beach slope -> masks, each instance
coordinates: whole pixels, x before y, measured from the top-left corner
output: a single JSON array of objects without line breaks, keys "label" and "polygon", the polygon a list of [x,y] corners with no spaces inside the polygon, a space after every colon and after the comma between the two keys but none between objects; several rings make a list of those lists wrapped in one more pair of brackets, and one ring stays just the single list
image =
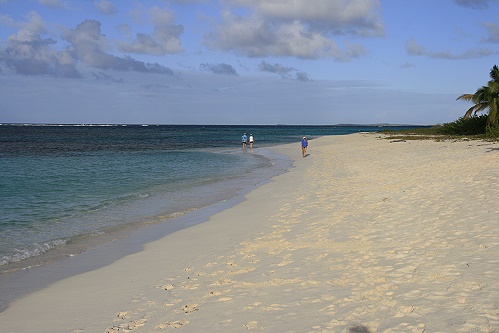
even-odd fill
[{"label": "beach slope", "polygon": [[294,168],[248,194],[244,202],[210,217],[209,221],[174,233],[146,245],[143,251],[129,255],[104,267],[65,279],[13,302],[0,316],[1,332],[246,332],[352,332],[361,333],[394,332],[491,332],[499,330],[499,144],[477,141],[390,141],[381,134],[360,133],[351,135],[323,137],[310,141],[308,156],[302,159],[299,143],[274,148],[294,160]]}]

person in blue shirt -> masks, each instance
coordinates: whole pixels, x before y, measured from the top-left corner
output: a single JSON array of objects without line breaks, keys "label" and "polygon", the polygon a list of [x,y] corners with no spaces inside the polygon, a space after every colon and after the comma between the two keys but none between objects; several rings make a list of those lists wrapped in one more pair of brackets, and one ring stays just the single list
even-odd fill
[{"label": "person in blue shirt", "polygon": [[306,153],[308,145],[308,142],[306,137],[303,137],[301,144],[302,146],[302,157],[306,157]]},{"label": "person in blue shirt", "polygon": [[242,147],[243,149],[246,148],[247,141],[247,137],[245,132],[242,137]]}]

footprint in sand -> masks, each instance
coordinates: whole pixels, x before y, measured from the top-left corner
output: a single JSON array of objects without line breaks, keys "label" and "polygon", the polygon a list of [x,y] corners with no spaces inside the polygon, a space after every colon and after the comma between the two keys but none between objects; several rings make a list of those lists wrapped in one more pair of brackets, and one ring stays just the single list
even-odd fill
[{"label": "footprint in sand", "polygon": [[182,302],[182,299],[176,299],[174,300],[169,303],[164,303],[163,306],[166,307],[172,306]]},{"label": "footprint in sand", "polygon": [[136,328],[144,326],[147,321],[147,319],[141,319],[139,320],[135,320],[129,323],[124,323],[120,325],[113,325],[113,326],[106,329],[105,333],[126,332],[133,330]]},{"label": "footprint in sand", "polygon": [[125,311],[121,312],[120,311],[117,315],[117,317],[121,319],[125,319],[129,318],[129,313]]},{"label": "footprint in sand", "polygon": [[182,289],[187,290],[194,290],[198,288],[199,286],[199,284],[185,284],[181,286]]},{"label": "footprint in sand", "polygon": [[394,317],[399,318],[403,317],[409,314],[414,312],[415,311],[415,307],[413,306],[405,306],[400,308],[398,313],[394,315]]},{"label": "footprint in sand", "polygon": [[284,309],[285,307],[283,305],[279,304],[270,304],[272,305],[262,307],[261,309],[265,311],[271,312],[272,311],[279,311]]},{"label": "footprint in sand", "polygon": [[283,261],[277,264],[277,266],[281,267],[285,266],[294,262],[293,260],[283,260]]},{"label": "footprint in sand", "polygon": [[233,276],[247,273],[252,271],[256,269],[256,268],[252,267],[254,268],[245,268],[235,271],[231,271],[226,274],[229,276]]},{"label": "footprint in sand", "polygon": [[212,283],[210,286],[218,286],[232,284],[233,282],[232,280],[225,278],[223,278],[219,280]]},{"label": "footprint in sand", "polygon": [[195,304],[187,304],[182,307],[182,311],[184,311],[186,313],[191,313],[199,310],[197,306],[199,305]]},{"label": "footprint in sand", "polygon": [[479,282],[471,281],[462,281],[456,283],[452,285],[447,289],[451,292],[458,291],[473,291],[482,290],[483,286],[483,284]]},{"label": "footprint in sand", "polygon": [[160,287],[160,288],[168,291],[168,290],[172,290],[174,287],[174,285],[172,284],[166,284],[161,286]]},{"label": "footprint in sand", "polygon": [[178,329],[185,325],[186,325],[190,322],[188,321],[176,321],[172,322],[167,322],[163,324],[156,325],[155,327],[159,329],[174,328]]},{"label": "footprint in sand", "polygon": [[232,298],[230,297],[224,297],[217,300],[220,302],[228,302],[232,300]]},{"label": "footprint in sand", "polygon": [[252,330],[257,328],[258,324],[258,322],[256,321],[251,321],[247,322],[244,326],[249,330]]},{"label": "footprint in sand", "polygon": [[245,307],[246,310],[254,309],[254,308],[258,307],[263,303],[259,302],[255,302]]},{"label": "footprint in sand", "polygon": [[332,316],[333,315],[336,313],[335,310],[335,305],[333,304],[331,304],[319,310],[319,312],[328,314]]}]

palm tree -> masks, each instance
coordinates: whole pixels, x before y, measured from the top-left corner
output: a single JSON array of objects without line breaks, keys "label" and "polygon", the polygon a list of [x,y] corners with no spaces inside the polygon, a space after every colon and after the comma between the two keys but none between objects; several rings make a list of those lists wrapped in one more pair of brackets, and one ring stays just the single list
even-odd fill
[{"label": "palm tree", "polygon": [[479,112],[488,111],[487,122],[487,127],[491,128],[499,124],[499,69],[497,65],[494,65],[490,72],[490,77],[491,79],[486,86],[483,86],[476,91],[475,94],[464,94],[458,97],[457,100],[466,100],[475,103],[465,114],[462,118],[467,119],[475,115]]}]

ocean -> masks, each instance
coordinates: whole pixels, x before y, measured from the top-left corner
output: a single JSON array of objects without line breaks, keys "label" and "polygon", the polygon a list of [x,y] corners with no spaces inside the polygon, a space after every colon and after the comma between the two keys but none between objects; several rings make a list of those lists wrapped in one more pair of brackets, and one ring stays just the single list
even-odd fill
[{"label": "ocean", "polygon": [[[187,212],[205,207],[232,198],[261,184],[290,167],[291,163],[288,159],[273,153],[267,148],[274,145],[296,142],[298,152],[302,135],[311,139],[324,135],[334,135],[383,130],[378,126],[218,126],[172,125],[61,125],[1,124],[0,129],[0,273],[38,265],[61,257],[78,254],[93,244],[106,241],[125,231],[160,222],[164,223]],[[241,137],[243,133],[255,136],[254,149],[241,149]]]}]

